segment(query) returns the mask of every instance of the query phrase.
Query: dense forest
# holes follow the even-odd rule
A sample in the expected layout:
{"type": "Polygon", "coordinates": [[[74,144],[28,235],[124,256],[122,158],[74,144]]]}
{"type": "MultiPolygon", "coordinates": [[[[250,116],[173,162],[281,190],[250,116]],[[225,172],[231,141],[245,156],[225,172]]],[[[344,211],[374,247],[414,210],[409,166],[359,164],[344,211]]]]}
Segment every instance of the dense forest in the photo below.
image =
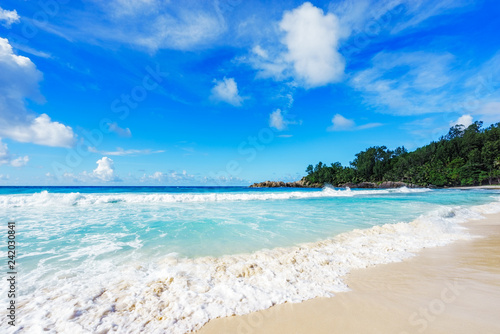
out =
{"type": "Polygon", "coordinates": [[[394,181],[409,183],[422,186],[463,186],[500,183],[500,122],[482,130],[483,122],[476,122],[466,128],[462,124],[451,127],[447,135],[434,142],[410,152],[403,147],[399,147],[394,150],[390,150],[385,146],[379,146],[371,147],[355,155],[355,159],[351,162],[349,167],[344,167],[338,162],[328,165],[319,162],[315,167],[309,165],[306,170],[308,174],[305,178],[306,182],[329,184],[340,186],[350,183],[394,181]]]}

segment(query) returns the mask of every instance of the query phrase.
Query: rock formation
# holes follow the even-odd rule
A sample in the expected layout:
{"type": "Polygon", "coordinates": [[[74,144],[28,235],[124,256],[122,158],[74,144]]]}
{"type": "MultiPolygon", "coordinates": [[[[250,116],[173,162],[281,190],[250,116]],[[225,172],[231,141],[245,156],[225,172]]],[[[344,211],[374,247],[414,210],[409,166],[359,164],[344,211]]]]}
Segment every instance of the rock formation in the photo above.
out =
{"type": "MultiPolygon", "coordinates": [[[[412,188],[419,188],[422,186],[403,182],[385,181],[380,183],[367,182],[355,183],[347,183],[338,185],[337,187],[342,188],[348,187],[353,189],[358,188],[380,189],[395,188],[405,187],[412,188]]],[[[301,180],[293,182],[273,181],[266,181],[252,184],[249,188],[268,188],[283,187],[306,188],[322,188],[325,184],[317,183],[312,183],[308,182],[304,177],[301,180]]]]}
{"type": "Polygon", "coordinates": [[[305,178],[302,178],[301,180],[293,182],[273,181],[266,181],[258,183],[254,183],[253,185],[250,185],[250,188],[268,188],[283,187],[306,188],[322,188],[324,184],[316,183],[311,183],[305,180],[305,178]]]}

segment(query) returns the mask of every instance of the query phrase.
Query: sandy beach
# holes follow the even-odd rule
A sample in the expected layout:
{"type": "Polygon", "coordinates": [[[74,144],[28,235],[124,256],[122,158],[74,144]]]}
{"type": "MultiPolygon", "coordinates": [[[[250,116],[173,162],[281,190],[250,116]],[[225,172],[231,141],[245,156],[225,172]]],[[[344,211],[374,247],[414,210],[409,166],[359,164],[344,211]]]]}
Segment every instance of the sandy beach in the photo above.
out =
{"type": "Polygon", "coordinates": [[[345,278],[352,291],[337,294],[331,298],[318,298],[295,304],[290,303],[276,306],[269,309],[245,315],[212,320],[197,333],[201,334],[222,333],[397,333],[500,333],[500,222],[500,214],[485,215],[485,219],[472,221],[465,224],[471,235],[479,236],[471,240],[455,242],[447,246],[425,249],[416,256],[403,262],[381,265],[375,267],[353,271],[345,278]]]}

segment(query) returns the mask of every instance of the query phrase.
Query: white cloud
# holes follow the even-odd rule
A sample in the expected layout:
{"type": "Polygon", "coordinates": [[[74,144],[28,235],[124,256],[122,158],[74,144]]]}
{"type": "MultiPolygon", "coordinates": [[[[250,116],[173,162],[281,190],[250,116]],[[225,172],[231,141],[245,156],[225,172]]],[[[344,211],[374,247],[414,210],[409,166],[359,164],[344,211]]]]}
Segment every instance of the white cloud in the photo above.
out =
{"type": "Polygon", "coordinates": [[[69,40],[82,40],[88,42],[97,43],[105,47],[113,43],[124,45],[131,45],[151,53],[161,49],[192,50],[209,45],[225,32],[227,28],[224,18],[217,13],[216,7],[213,2],[197,1],[189,1],[175,2],[160,0],[119,0],[99,1],[95,0],[87,3],[85,11],[74,10],[64,13],[73,19],[68,24],[55,26],[47,24],[40,27],[51,33],[63,36],[69,40]],[[97,11],[101,15],[94,15],[97,11]]]}
{"type": "Polygon", "coordinates": [[[446,111],[445,105],[449,104],[447,87],[452,83],[454,78],[450,72],[450,64],[454,58],[450,53],[436,54],[421,52],[406,52],[393,53],[381,52],[372,59],[373,66],[354,75],[350,82],[357,90],[361,91],[366,102],[372,106],[379,107],[379,111],[400,115],[420,114],[446,111]]]}
{"type": "Polygon", "coordinates": [[[0,23],[7,28],[11,28],[9,27],[14,23],[18,23],[20,19],[19,15],[18,15],[16,10],[11,11],[0,8],[0,23]]]}
{"type": "Polygon", "coordinates": [[[472,114],[475,118],[483,121],[487,123],[493,123],[500,122],[500,82],[498,79],[500,76],[500,52],[497,52],[492,58],[485,62],[477,69],[473,69],[473,75],[465,79],[459,81],[464,82],[465,90],[460,96],[459,104],[457,102],[457,111],[461,114],[472,114]]]}
{"type": "Polygon", "coordinates": [[[12,160],[11,163],[12,166],[15,167],[20,167],[24,166],[28,163],[29,159],[28,155],[23,157],[20,157],[12,160]]]}
{"type": "Polygon", "coordinates": [[[71,127],[52,121],[48,115],[44,114],[38,116],[28,113],[25,106],[25,99],[29,98],[36,101],[43,101],[43,97],[39,94],[38,83],[42,78],[42,74],[36,68],[29,58],[14,54],[12,48],[7,39],[0,38],[0,79],[0,135],[21,142],[28,142],[42,145],[64,147],[72,147],[75,136],[71,127]]]}
{"type": "Polygon", "coordinates": [[[7,175],[0,174],[0,181],[10,180],[9,179],[11,178],[9,177],[11,176],[7,175]]]}
{"type": "Polygon", "coordinates": [[[48,115],[42,114],[34,119],[23,124],[13,124],[11,128],[3,129],[2,134],[14,140],[21,142],[29,142],[41,145],[57,147],[71,147],[74,142],[74,134],[71,127],[70,127],[58,122],[53,122],[48,115]]]}
{"type": "Polygon", "coordinates": [[[470,126],[473,122],[473,117],[470,115],[463,115],[456,120],[457,121],[450,122],[450,127],[452,127],[456,125],[462,125],[466,128],[470,126]]]}
{"type": "Polygon", "coordinates": [[[397,33],[420,24],[429,18],[440,15],[454,8],[466,6],[471,1],[465,0],[446,0],[437,2],[432,0],[361,0],[357,1],[346,0],[331,2],[327,13],[307,2],[291,11],[285,11],[282,19],[278,24],[280,31],[285,35],[280,44],[277,37],[278,33],[271,31],[266,38],[261,37],[259,43],[252,49],[247,58],[241,58],[242,62],[247,62],[257,70],[257,78],[271,78],[277,81],[292,79],[297,81],[300,86],[308,88],[321,86],[341,81],[344,75],[345,61],[338,48],[345,47],[350,50],[353,46],[359,48],[360,40],[371,39],[383,31],[397,33]]]}
{"type": "Polygon", "coordinates": [[[274,128],[280,131],[284,130],[286,127],[286,123],[283,116],[281,109],[277,109],[271,113],[269,117],[269,126],[274,128]]]}
{"type": "Polygon", "coordinates": [[[2,142],[0,137],[0,165],[3,164],[8,164],[10,161],[10,156],[7,144],[3,143],[2,142]]]}
{"type": "Polygon", "coordinates": [[[93,147],[89,147],[88,150],[92,153],[97,153],[103,155],[119,156],[134,155],[145,155],[152,154],[163,153],[166,151],[162,150],[157,150],[145,149],[141,150],[133,149],[124,150],[123,148],[119,147],[114,151],[100,151],[93,147]]]}
{"type": "MultiPolygon", "coordinates": [[[[71,182],[83,184],[95,183],[110,182],[122,182],[123,180],[115,174],[115,170],[114,161],[107,157],[103,157],[96,161],[97,167],[91,172],[84,171],[80,173],[76,174],[67,171],[62,174],[62,179],[67,182],[69,181],[71,182]]],[[[46,173],[45,176],[50,180],[55,180],[59,178],[59,176],[56,176],[50,173],[46,173]]]]}
{"type": "Polygon", "coordinates": [[[131,131],[129,128],[122,128],[115,122],[111,123],[109,123],[108,126],[109,131],[113,132],[120,136],[121,137],[130,137],[132,136],[131,131]]]}
{"type": "Polygon", "coordinates": [[[234,106],[241,106],[243,99],[239,94],[237,84],[233,78],[227,78],[225,77],[221,80],[214,80],[214,86],[211,91],[211,99],[217,101],[221,101],[225,102],[234,106]]]}
{"type": "Polygon", "coordinates": [[[114,164],[113,160],[107,157],[102,158],[96,162],[98,166],[97,167],[93,172],[93,176],[101,180],[107,182],[120,180],[115,176],[114,171],[114,164]]]}
{"type": "Polygon", "coordinates": [[[400,22],[392,29],[392,33],[398,33],[403,30],[419,25],[426,20],[434,16],[442,15],[452,9],[466,6],[472,3],[470,0],[442,0],[438,1],[428,0],[420,0],[418,1],[410,0],[398,1],[405,5],[405,14],[406,18],[400,22]]]}
{"type": "Polygon", "coordinates": [[[484,104],[478,109],[474,111],[474,114],[478,115],[479,119],[488,123],[495,123],[500,122],[500,101],[491,101],[493,102],[488,102],[484,104]]]}
{"type": "Polygon", "coordinates": [[[383,123],[368,123],[356,127],[355,129],[357,130],[361,130],[373,128],[378,127],[384,125],[383,123]]]}
{"type": "Polygon", "coordinates": [[[266,50],[262,49],[263,48],[259,45],[256,45],[252,50],[253,53],[263,58],[268,58],[269,56],[266,50]]]}
{"type": "Polygon", "coordinates": [[[165,176],[164,175],[162,172],[156,171],[158,172],[156,172],[150,176],[150,178],[159,182],[163,180],[165,176]]]}
{"type": "Polygon", "coordinates": [[[332,119],[332,125],[326,129],[328,130],[326,131],[346,131],[363,130],[381,126],[384,125],[381,123],[369,123],[358,126],[356,126],[356,124],[354,120],[345,118],[345,117],[339,114],[335,114],[333,118],[332,119]]]}
{"type": "Polygon", "coordinates": [[[347,37],[340,26],[338,17],[331,13],[325,13],[319,8],[313,6],[309,1],[292,10],[284,12],[281,20],[277,24],[276,31],[270,31],[260,44],[254,46],[248,56],[240,58],[241,62],[250,64],[257,72],[257,78],[270,78],[276,81],[293,81],[293,85],[308,88],[317,87],[340,81],[344,74],[345,62],[338,50],[340,39],[347,37]]]}
{"type": "Polygon", "coordinates": [[[351,34],[352,31],[358,31],[362,29],[368,20],[375,19],[374,14],[381,11],[378,7],[380,6],[386,7],[381,4],[385,1],[377,0],[378,1],[365,0],[349,1],[334,2],[331,1],[329,11],[335,14],[339,19],[341,27],[343,31],[343,35],[347,36],[351,34]]]}
{"type": "Polygon", "coordinates": [[[355,124],[354,120],[348,119],[339,114],[336,114],[332,119],[332,125],[327,129],[330,131],[334,131],[349,130],[353,128],[354,128],[355,124]]]}
{"type": "Polygon", "coordinates": [[[345,64],[344,60],[338,51],[338,45],[341,34],[338,17],[330,13],[324,14],[322,10],[313,6],[311,3],[307,2],[292,11],[286,11],[280,24],[280,29],[286,33],[283,42],[286,46],[288,51],[283,57],[293,65],[296,79],[301,82],[307,87],[315,87],[338,81],[342,78],[344,72],[345,64]]]}
{"type": "Polygon", "coordinates": [[[20,167],[24,166],[28,163],[29,159],[29,157],[28,156],[20,157],[14,159],[11,155],[9,151],[8,146],[7,144],[2,142],[2,138],[0,138],[0,165],[4,164],[8,164],[14,167],[20,167]]]}
{"type": "Polygon", "coordinates": [[[189,174],[186,170],[181,171],[183,172],[179,172],[172,170],[167,173],[157,171],[150,175],[144,174],[139,180],[144,183],[152,182],[156,183],[179,184],[187,184],[200,180],[197,178],[193,175],[189,174]]]}
{"type": "Polygon", "coordinates": [[[417,26],[431,17],[438,16],[447,13],[452,9],[469,5],[473,2],[469,0],[443,0],[439,1],[431,0],[358,0],[354,1],[350,0],[335,2],[331,2],[329,10],[334,13],[339,17],[342,28],[345,29],[345,33],[355,35],[359,33],[363,33],[369,38],[373,36],[382,29],[387,30],[394,34],[400,33],[403,30],[417,26]]]}
{"type": "MultiPolygon", "coordinates": [[[[465,70],[455,70],[457,60],[453,55],[446,53],[437,54],[425,52],[399,52],[393,53],[381,52],[372,58],[373,67],[355,73],[350,81],[351,85],[360,91],[366,104],[380,112],[398,115],[411,115],[452,112],[461,115],[469,115],[486,123],[495,123],[500,121],[500,94],[498,78],[500,74],[500,52],[479,66],[465,70]]],[[[428,132],[433,134],[432,140],[438,136],[443,125],[441,119],[441,125],[431,124],[428,132]]],[[[447,124],[451,119],[447,117],[447,124]]]]}
{"type": "Polygon", "coordinates": [[[12,45],[13,49],[21,51],[25,53],[33,55],[37,57],[48,59],[53,58],[53,57],[50,53],[34,49],[26,45],[18,43],[13,42],[11,45],[12,45]]]}

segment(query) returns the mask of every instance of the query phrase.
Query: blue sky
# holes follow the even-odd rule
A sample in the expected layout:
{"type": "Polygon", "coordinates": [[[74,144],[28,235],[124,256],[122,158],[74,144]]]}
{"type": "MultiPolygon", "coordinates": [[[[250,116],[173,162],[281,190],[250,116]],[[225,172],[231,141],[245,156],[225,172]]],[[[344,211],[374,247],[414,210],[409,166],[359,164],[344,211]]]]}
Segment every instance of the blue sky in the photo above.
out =
{"type": "Polygon", "coordinates": [[[206,1],[119,0],[97,1],[41,0],[35,1],[1,1],[0,13],[0,185],[244,185],[269,179],[289,181],[300,179],[307,165],[319,161],[349,163],[357,152],[374,145],[404,146],[411,150],[439,138],[452,125],[482,120],[487,125],[500,121],[500,2],[491,1],[449,0],[437,1],[415,0],[299,1],[261,1],[224,0],[206,1]]]}

